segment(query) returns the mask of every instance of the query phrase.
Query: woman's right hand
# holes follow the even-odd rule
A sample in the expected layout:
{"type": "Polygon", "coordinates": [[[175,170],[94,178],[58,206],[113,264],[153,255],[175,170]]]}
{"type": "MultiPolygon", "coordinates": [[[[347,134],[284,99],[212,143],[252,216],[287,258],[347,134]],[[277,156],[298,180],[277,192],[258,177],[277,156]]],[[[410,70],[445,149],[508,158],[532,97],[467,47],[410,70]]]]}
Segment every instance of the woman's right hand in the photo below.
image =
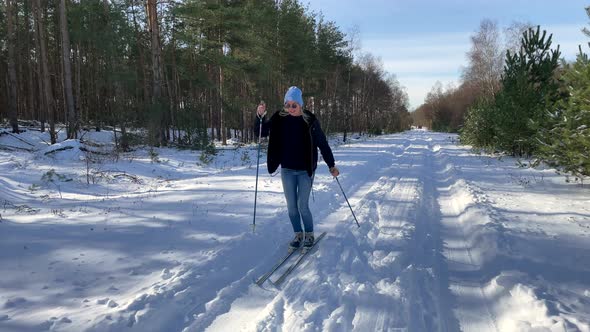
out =
{"type": "Polygon", "coordinates": [[[334,167],[329,168],[329,170],[332,176],[336,177],[340,174],[339,170],[336,166],[332,166],[334,167]]]}
{"type": "Polygon", "coordinates": [[[262,117],[266,112],[266,104],[263,102],[262,102],[258,105],[257,110],[257,116],[262,117]]]}

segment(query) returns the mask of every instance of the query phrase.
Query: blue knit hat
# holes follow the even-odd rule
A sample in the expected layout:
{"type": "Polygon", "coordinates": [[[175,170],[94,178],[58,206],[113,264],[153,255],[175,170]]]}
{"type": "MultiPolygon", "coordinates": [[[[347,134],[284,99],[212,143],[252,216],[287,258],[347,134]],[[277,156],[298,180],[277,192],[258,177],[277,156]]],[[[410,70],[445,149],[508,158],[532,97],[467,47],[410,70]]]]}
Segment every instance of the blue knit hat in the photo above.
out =
{"type": "Polygon", "coordinates": [[[302,92],[299,88],[295,86],[291,86],[287,91],[284,98],[284,104],[285,104],[290,101],[292,101],[297,102],[303,109],[304,104],[303,103],[302,92]]]}

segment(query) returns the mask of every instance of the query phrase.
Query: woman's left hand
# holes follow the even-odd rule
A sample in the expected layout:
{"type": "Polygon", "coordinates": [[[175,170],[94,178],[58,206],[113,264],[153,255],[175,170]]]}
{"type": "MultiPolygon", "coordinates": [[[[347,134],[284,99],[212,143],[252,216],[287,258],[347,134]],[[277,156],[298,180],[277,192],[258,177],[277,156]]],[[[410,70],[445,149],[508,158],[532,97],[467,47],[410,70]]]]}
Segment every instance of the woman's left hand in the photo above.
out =
{"type": "Polygon", "coordinates": [[[329,170],[332,176],[336,177],[340,174],[339,170],[335,165],[333,168],[332,166],[329,170]]]}

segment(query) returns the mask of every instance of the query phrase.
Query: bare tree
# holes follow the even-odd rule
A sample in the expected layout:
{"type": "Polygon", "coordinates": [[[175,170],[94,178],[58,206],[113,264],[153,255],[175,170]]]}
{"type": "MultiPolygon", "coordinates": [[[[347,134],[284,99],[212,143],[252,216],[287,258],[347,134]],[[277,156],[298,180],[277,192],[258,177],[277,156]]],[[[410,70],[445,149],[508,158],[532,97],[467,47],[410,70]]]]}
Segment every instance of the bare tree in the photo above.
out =
{"type": "Polygon", "coordinates": [[[512,53],[516,52],[520,49],[521,41],[524,32],[531,28],[534,28],[534,25],[528,22],[521,22],[513,21],[510,26],[504,29],[505,47],[506,50],[510,50],[512,53]]]}
{"type": "Polygon", "coordinates": [[[500,34],[498,30],[497,23],[488,19],[484,19],[480,24],[479,30],[471,38],[472,45],[470,50],[467,55],[469,63],[463,74],[463,81],[477,87],[483,97],[491,97],[498,91],[504,62],[504,53],[501,46],[500,34]]]}
{"type": "MultiPolygon", "coordinates": [[[[353,105],[351,95],[351,78],[353,67],[352,63],[350,63],[347,68],[346,97],[346,103],[344,108],[343,125],[343,141],[346,142],[348,132],[351,128],[351,119],[353,115],[353,105]]],[[[347,42],[348,46],[345,52],[349,58],[353,59],[353,53],[357,52],[361,49],[360,38],[360,29],[358,25],[355,25],[349,30],[347,42]]]]}

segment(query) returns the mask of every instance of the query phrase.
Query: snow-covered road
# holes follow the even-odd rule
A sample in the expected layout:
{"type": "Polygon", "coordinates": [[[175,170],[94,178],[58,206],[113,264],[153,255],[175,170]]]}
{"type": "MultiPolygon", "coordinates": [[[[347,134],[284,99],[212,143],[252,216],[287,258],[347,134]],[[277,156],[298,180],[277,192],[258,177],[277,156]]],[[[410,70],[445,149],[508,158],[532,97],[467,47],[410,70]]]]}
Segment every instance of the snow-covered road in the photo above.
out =
{"type": "MultiPolygon", "coordinates": [[[[251,231],[256,150],[226,150],[211,167],[195,166],[195,153],[160,149],[157,162],[141,153],[93,166],[101,176],[88,186],[86,164],[73,154],[50,157],[35,153],[0,151],[0,204],[0,331],[479,331],[590,331],[590,190],[569,182],[550,169],[538,170],[520,167],[515,159],[480,156],[457,144],[456,136],[424,131],[412,131],[332,146],[342,174],[339,179],[362,226],[358,228],[337,184],[322,164],[318,167],[311,206],[317,232],[328,232],[320,244],[278,289],[268,282],[261,288],[253,283],[284,254],[291,233],[279,178],[261,174],[255,232],[251,231]],[[55,181],[41,180],[53,168],[55,181]]],[[[18,144],[3,135],[0,140],[3,145],[18,144]]]]}

